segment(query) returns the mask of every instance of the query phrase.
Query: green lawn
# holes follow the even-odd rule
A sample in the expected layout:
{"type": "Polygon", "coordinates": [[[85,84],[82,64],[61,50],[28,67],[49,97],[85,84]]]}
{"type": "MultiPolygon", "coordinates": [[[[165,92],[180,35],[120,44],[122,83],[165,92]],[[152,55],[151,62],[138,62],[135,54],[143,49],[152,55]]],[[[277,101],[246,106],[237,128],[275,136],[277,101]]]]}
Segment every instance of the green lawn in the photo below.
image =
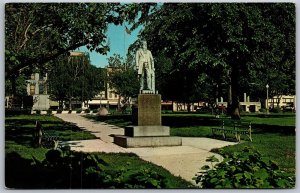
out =
{"type": "Polygon", "coordinates": [[[114,169],[117,170],[121,170],[125,168],[128,170],[139,170],[144,169],[157,172],[161,175],[166,177],[167,181],[167,188],[189,188],[194,186],[190,183],[182,179],[183,178],[173,176],[170,172],[161,167],[146,161],[142,160],[135,155],[134,156],[129,154],[115,154],[111,153],[107,154],[104,153],[100,154],[100,155],[103,160],[111,164],[110,165],[109,167],[114,169]]]}
{"type": "MultiPolygon", "coordinates": [[[[242,116],[242,120],[251,121],[252,125],[252,136],[253,142],[249,142],[245,136],[243,137],[244,141],[240,144],[233,146],[226,147],[222,149],[213,150],[222,154],[222,151],[229,152],[241,151],[245,146],[249,146],[253,147],[262,153],[263,156],[268,158],[277,162],[281,168],[291,173],[295,173],[295,154],[296,150],[295,121],[296,119],[295,114],[289,113],[283,114],[272,114],[268,115],[258,114],[246,114],[242,116]]],[[[218,121],[213,116],[209,115],[205,116],[192,114],[189,116],[185,114],[179,115],[175,114],[173,115],[163,115],[163,122],[165,118],[165,123],[171,125],[171,135],[177,136],[194,137],[212,137],[211,130],[211,126],[218,126],[218,121]]]]}
{"type": "Polygon", "coordinates": [[[49,134],[53,136],[57,136],[61,141],[78,140],[95,139],[96,137],[89,132],[82,130],[76,126],[62,121],[62,120],[54,116],[42,115],[19,115],[15,116],[7,116],[5,120],[5,149],[6,153],[17,151],[22,157],[27,158],[31,158],[32,151],[38,159],[42,159],[42,158],[47,150],[44,148],[34,148],[32,145],[32,138],[35,126],[35,121],[40,121],[44,130],[49,134]]]}
{"type": "Polygon", "coordinates": [[[95,136],[71,124],[67,123],[56,117],[45,115],[20,115],[16,116],[7,116],[5,122],[5,183],[7,187],[20,189],[61,188],[122,188],[122,184],[134,177],[146,184],[152,184],[156,185],[159,181],[154,181],[158,173],[164,181],[163,188],[190,188],[195,186],[179,177],[174,176],[162,167],[158,166],[140,159],[135,154],[93,153],[98,158],[98,161],[92,160],[85,162],[79,168],[74,167],[79,163],[70,158],[70,163],[59,161],[58,165],[45,162],[45,154],[50,150],[45,148],[34,148],[31,143],[32,141],[32,135],[35,125],[35,121],[40,121],[43,126],[44,130],[52,135],[59,136],[59,139],[64,141],[69,140],[76,140],[93,139],[95,136]],[[82,167],[84,167],[88,164],[98,163],[102,159],[106,164],[99,166],[94,166],[85,170],[85,172],[90,172],[91,183],[87,180],[81,178],[82,167]],[[101,171],[97,171],[92,167],[100,167],[101,171]],[[100,180],[103,184],[99,184],[97,180],[100,180]],[[103,174],[101,179],[98,178],[103,174]],[[144,174],[145,171],[149,173],[144,174]]]}
{"type": "MultiPolygon", "coordinates": [[[[239,151],[246,146],[251,146],[260,151],[263,156],[271,159],[277,162],[281,168],[291,173],[295,173],[295,149],[296,145],[295,126],[296,116],[292,113],[283,113],[279,114],[273,113],[268,115],[262,114],[245,114],[242,115],[242,120],[251,121],[252,125],[252,136],[253,142],[248,141],[247,137],[242,136],[242,143],[234,146],[231,146],[220,149],[214,151],[222,154],[222,151],[227,152],[232,152],[239,151]]],[[[182,113],[170,113],[162,115],[162,124],[171,127],[171,131],[170,132],[172,136],[197,137],[212,137],[211,128],[212,127],[218,126],[219,120],[210,114],[182,113]]],[[[100,121],[102,121],[122,127],[132,124],[130,115],[126,115],[122,116],[120,115],[116,117],[112,116],[100,117],[88,117],[100,121]]]]}

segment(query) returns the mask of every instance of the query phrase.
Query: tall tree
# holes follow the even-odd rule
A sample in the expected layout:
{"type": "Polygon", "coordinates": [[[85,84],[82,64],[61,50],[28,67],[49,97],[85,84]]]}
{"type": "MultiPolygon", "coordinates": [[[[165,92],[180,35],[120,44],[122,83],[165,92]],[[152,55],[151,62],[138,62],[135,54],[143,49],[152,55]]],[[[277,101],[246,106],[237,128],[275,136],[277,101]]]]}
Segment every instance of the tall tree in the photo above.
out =
{"type": "Polygon", "coordinates": [[[118,105],[118,109],[120,110],[121,104],[121,97],[123,97],[123,103],[125,108],[130,105],[130,98],[133,97],[137,96],[139,92],[139,83],[137,73],[135,69],[135,67],[131,62],[130,64],[130,60],[126,60],[124,63],[124,59],[119,55],[115,53],[112,57],[108,58],[108,67],[112,69],[108,72],[108,80],[109,86],[115,93],[119,95],[118,105]]]}
{"type": "Polygon", "coordinates": [[[120,56],[120,54],[113,54],[113,56],[112,56],[107,59],[108,61],[108,67],[119,68],[123,67],[124,65],[123,57],[120,56]]]}
{"type": "Polygon", "coordinates": [[[5,30],[6,50],[20,62],[8,61],[6,72],[9,74],[14,71],[19,70],[29,65],[43,64],[59,55],[84,45],[91,50],[95,50],[100,53],[106,53],[109,49],[107,44],[106,33],[108,23],[120,24],[123,20],[118,14],[121,9],[121,5],[109,3],[7,3],[5,9],[6,16],[5,30]]]}
{"type": "Polygon", "coordinates": [[[122,68],[116,69],[110,73],[109,80],[111,88],[113,88],[115,92],[115,93],[119,95],[119,97],[123,97],[123,103],[125,108],[124,109],[128,107],[130,104],[130,99],[137,96],[139,92],[139,88],[140,86],[135,69],[132,67],[128,67],[126,68],[122,68]]]}
{"type": "Polygon", "coordinates": [[[90,64],[89,56],[83,53],[77,56],[72,56],[64,55],[55,60],[49,73],[49,81],[48,81],[50,89],[49,90],[51,98],[59,101],[61,108],[64,101],[69,101],[69,105],[75,99],[82,102],[87,101],[91,99],[102,90],[104,90],[104,74],[102,70],[90,64]]]}
{"type": "MultiPolygon", "coordinates": [[[[97,53],[105,54],[109,51],[109,47],[106,35],[107,27],[110,24],[120,25],[125,18],[126,6],[115,3],[7,3],[5,6],[5,77],[11,80],[13,86],[16,78],[22,73],[28,72],[27,75],[32,72],[33,67],[40,67],[62,54],[66,53],[82,46],[86,46],[91,51],[95,50],[97,53]]],[[[15,92],[15,87],[11,89],[15,92]]]]}
{"type": "MultiPolygon", "coordinates": [[[[189,100],[185,93],[197,88],[203,90],[214,85],[228,84],[228,93],[231,93],[228,98],[229,106],[229,112],[233,118],[239,118],[239,98],[243,91],[243,86],[240,82],[249,83],[252,77],[248,75],[255,75],[256,79],[255,82],[259,82],[259,75],[262,71],[266,78],[263,82],[271,82],[269,70],[270,69],[279,76],[283,74],[287,75],[287,80],[294,80],[295,58],[295,8],[294,4],[287,3],[281,4],[235,4],[231,3],[213,4],[187,4],[183,3],[177,4],[167,4],[160,5],[160,9],[149,16],[144,30],[141,35],[143,38],[147,39],[149,46],[152,51],[154,56],[162,55],[172,61],[172,66],[169,70],[170,73],[168,79],[175,80],[178,84],[178,88],[177,96],[185,100],[189,100]],[[209,78],[203,79],[201,73],[207,74],[209,78]],[[276,66],[286,70],[276,71],[276,66]],[[277,18],[281,18],[279,23],[277,18]]],[[[295,87],[291,81],[292,85],[286,84],[290,88],[295,87]]],[[[213,92],[208,94],[213,97],[213,92]]],[[[208,89],[209,92],[214,89],[208,89]]]]}

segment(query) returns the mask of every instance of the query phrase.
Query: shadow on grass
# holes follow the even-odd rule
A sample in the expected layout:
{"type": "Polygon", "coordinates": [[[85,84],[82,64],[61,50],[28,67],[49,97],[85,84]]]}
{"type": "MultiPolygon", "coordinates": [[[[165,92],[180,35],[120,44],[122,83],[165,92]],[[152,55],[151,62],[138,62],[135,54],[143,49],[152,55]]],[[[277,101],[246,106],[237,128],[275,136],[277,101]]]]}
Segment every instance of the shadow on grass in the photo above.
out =
{"type": "MultiPolygon", "coordinates": [[[[60,121],[56,121],[40,120],[40,122],[45,132],[49,135],[58,137],[58,139],[64,141],[69,140],[92,139],[96,139],[97,137],[91,134],[91,132],[81,128],[71,123],[67,122],[60,121]]],[[[23,118],[25,119],[10,119],[6,120],[5,133],[5,140],[14,141],[15,143],[23,145],[27,147],[31,147],[32,145],[34,132],[35,132],[35,119],[29,119],[23,118]]],[[[43,117],[46,118],[48,117],[43,117]]]]}
{"type": "MultiPolygon", "coordinates": [[[[82,175],[79,168],[73,168],[63,164],[63,163],[51,166],[50,164],[46,167],[43,162],[37,162],[33,161],[35,160],[22,158],[17,152],[7,153],[5,159],[5,185],[7,188],[22,189],[55,189],[57,188],[61,189],[78,188],[82,188],[82,175]]],[[[74,164],[71,165],[74,166],[74,164]]]]}
{"type": "Polygon", "coordinates": [[[187,116],[178,116],[174,115],[176,116],[163,116],[162,119],[162,125],[164,125],[172,127],[183,127],[202,126],[215,126],[219,124],[219,120],[214,118],[208,117],[187,116]]]}
{"type": "Polygon", "coordinates": [[[295,117],[295,114],[261,114],[257,115],[257,117],[262,118],[278,118],[291,117],[295,117]]]}
{"type": "Polygon", "coordinates": [[[253,124],[252,123],[253,133],[257,134],[268,133],[279,133],[285,135],[295,135],[295,127],[293,126],[280,126],[276,125],[258,124],[253,124]]]}
{"type": "Polygon", "coordinates": [[[115,188],[119,189],[128,188],[150,189],[157,188],[193,188],[193,185],[179,177],[172,176],[171,173],[161,167],[139,159],[135,154],[122,153],[116,154],[105,154],[73,152],[67,156],[62,156],[57,150],[50,150],[45,154],[45,158],[42,162],[35,159],[27,159],[23,158],[16,152],[7,153],[5,159],[5,184],[7,188],[22,189],[87,189],[94,188],[92,189],[115,188]]]}
{"type": "Polygon", "coordinates": [[[53,170],[43,167],[39,165],[33,165],[34,161],[32,159],[28,159],[22,158],[17,152],[14,152],[6,154],[5,159],[5,185],[7,188],[26,189],[36,189],[59,188],[66,188],[70,187],[70,183],[66,176],[70,177],[70,173],[62,170],[53,170]]]}
{"type": "MultiPolygon", "coordinates": [[[[221,119],[216,118],[208,116],[196,116],[193,114],[187,114],[184,116],[178,115],[174,113],[172,116],[162,116],[162,125],[169,126],[175,128],[183,128],[203,126],[219,126],[221,119]]],[[[252,133],[280,133],[284,135],[295,135],[295,126],[284,126],[265,124],[260,124],[252,123],[252,133]]],[[[131,115],[110,115],[108,116],[104,116],[100,117],[94,116],[87,116],[85,117],[94,121],[92,122],[99,122],[99,121],[118,126],[119,127],[124,127],[132,125],[131,115]]],[[[260,115],[249,115],[251,117],[256,117],[267,116],[264,118],[271,118],[276,117],[274,118],[292,117],[296,115],[292,114],[281,115],[283,114],[267,115],[262,114],[260,115]]],[[[248,115],[244,115],[243,117],[247,117],[248,115]]]]}

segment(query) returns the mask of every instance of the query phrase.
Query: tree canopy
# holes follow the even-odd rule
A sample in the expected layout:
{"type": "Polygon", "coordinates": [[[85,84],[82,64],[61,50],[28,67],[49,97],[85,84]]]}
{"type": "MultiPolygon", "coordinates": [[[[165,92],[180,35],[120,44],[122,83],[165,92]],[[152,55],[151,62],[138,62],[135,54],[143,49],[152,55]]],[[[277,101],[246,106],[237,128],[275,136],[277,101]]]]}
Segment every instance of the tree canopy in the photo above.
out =
{"type": "MultiPolygon", "coordinates": [[[[216,89],[225,91],[221,84],[231,88],[231,96],[225,97],[231,105],[231,114],[239,117],[239,98],[243,92],[248,92],[251,84],[254,92],[264,90],[267,83],[270,85],[270,89],[292,93],[294,92],[295,81],[295,5],[290,3],[270,3],[266,4],[240,3],[199,3],[195,4],[179,3],[165,3],[155,12],[149,18],[145,25],[145,30],[141,33],[141,38],[145,38],[156,59],[156,68],[163,68],[168,76],[158,76],[163,79],[156,79],[163,84],[161,88],[167,97],[175,96],[188,102],[207,96],[200,94],[205,92],[212,98],[216,89]],[[282,82],[280,86],[275,82],[282,82]],[[163,88],[177,88],[167,90],[163,88]],[[197,97],[192,97],[194,93],[197,97]]],[[[263,98],[263,92],[258,92],[257,98],[263,98]]],[[[218,92],[224,96],[226,94],[218,92]]]]}
{"type": "MultiPolygon", "coordinates": [[[[144,21],[145,15],[148,15],[150,4],[131,4],[109,3],[7,3],[5,6],[5,29],[6,77],[29,66],[42,65],[62,54],[66,53],[82,46],[86,46],[91,51],[95,51],[101,54],[106,54],[109,50],[109,45],[106,33],[108,25],[111,24],[119,25],[126,21],[132,22],[139,18],[139,21],[144,21]]],[[[132,26],[137,27],[139,22],[132,26]]]]}
{"type": "MultiPolygon", "coordinates": [[[[109,24],[121,25],[126,20],[130,22],[136,21],[136,17],[144,21],[144,17],[149,11],[149,4],[131,4],[109,3],[7,3],[5,6],[5,78],[10,80],[12,87],[12,93],[16,94],[16,79],[20,74],[27,75],[31,74],[34,69],[39,68],[40,70],[51,65],[50,61],[54,60],[59,56],[74,50],[82,46],[86,46],[91,51],[95,51],[101,54],[106,54],[109,50],[109,44],[106,32],[109,24]]],[[[134,27],[139,26],[136,23],[134,27]]]]}
{"type": "Polygon", "coordinates": [[[67,100],[70,102],[75,99],[82,102],[90,100],[102,90],[104,90],[105,82],[105,75],[103,70],[94,66],[90,64],[89,55],[85,53],[80,53],[80,55],[76,56],[61,55],[58,59],[54,61],[51,68],[49,72],[49,78],[48,82],[49,86],[49,93],[51,98],[60,102],[60,107],[62,107],[62,102],[67,100]]]}
{"type": "MultiPolygon", "coordinates": [[[[129,106],[131,97],[136,97],[139,92],[139,88],[140,86],[135,68],[136,67],[132,64],[134,63],[129,63],[127,62],[131,60],[127,60],[124,63],[124,59],[117,54],[116,54],[109,58],[108,59],[108,68],[111,68],[110,69],[108,73],[108,80],[110,88],[113,89],[116,94],[123,97],[123,103],[125,107],[129,106]]],[[[118,106],[119,108],[120,106],[120,99],[119,97],[118,106]]]]}

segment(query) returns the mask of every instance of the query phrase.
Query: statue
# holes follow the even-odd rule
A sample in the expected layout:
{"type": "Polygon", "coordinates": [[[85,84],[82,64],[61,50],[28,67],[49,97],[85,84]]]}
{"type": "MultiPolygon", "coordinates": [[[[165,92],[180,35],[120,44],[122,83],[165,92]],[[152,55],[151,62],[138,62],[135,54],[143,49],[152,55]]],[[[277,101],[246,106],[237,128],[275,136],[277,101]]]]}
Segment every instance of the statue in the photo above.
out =
{"type": "Polygon", "coordinates": [[[138,72],[138,76],[140,81],[140,92],[144,92],[142,91],[144,90],[150,91],[150,93],[155,93],[155,73],[154,62],[152,54],[147,48],[147,43],[146,41],[142,41],[142,47],[137,50],[136,55],[136,67],[138,72]]]}

